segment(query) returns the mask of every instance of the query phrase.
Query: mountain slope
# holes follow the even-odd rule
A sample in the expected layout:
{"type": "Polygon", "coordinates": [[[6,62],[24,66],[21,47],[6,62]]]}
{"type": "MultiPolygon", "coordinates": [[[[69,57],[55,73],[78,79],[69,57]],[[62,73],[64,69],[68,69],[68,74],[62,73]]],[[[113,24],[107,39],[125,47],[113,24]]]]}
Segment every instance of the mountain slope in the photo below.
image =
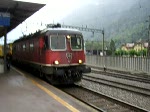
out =
{"type": "MultiPolygon", "coordinates": [[[[84,6],[77,9],[71,14],[69,15],[61,21],[62,23],[71,25],[80,26],[86,26],[86,25],[91,28],[96,28],[103,29],[104,27],[105,33],[105,40],[111,41],[109,40],[111,39],[115,40],[117,46],[118,45],[124,43],[122,42],[127,42],[136,41],[141,38],[143,39],[147,39],[148,35],[146,30],[148,23],[145,22],[150,14],[150,0],[126,0],[125,2],[121,0],[92,0],[96,2],[93,2],[91,0],[91,4],[85,4],[84,6]]],[[[102,36],[99,34],[95,34],[93,39],[91,35],[93,35],[90,33],[85,33],[85,39],[92,40],[101,40],[102,36]]]]}

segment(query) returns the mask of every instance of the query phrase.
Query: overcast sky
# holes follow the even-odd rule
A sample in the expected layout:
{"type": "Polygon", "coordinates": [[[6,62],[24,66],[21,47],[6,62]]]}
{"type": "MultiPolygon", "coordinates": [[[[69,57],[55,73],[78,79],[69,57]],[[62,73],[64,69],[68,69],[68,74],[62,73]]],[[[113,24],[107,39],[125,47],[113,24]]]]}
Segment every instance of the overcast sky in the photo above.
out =
{"type": "MultiPolygon", "coordinates": [[[[10,32],[9,32],[7,36],[8,38],[7,43],[8,43],[12,42],[20,37],[24,34],[26,34],[26,35],[32,32],[33,33],[37,30],[46,28],[45,24],[53,23],[57,23],[67,16],[69,14],[81,7],[84,7],[86,5],[91,4],[96,6],[101,5],[107,5],[108,3],[111,4],[115,4],[119,1],[117,0],[24,0],[23,1],[32,2],[30,1],[37,2],[42,2],[46,3],[46,6],[45,6],[30,17],[24,22],[20,24],[20,25],[10,32]]],[[[0,39],[0,44],[3,44],[3,38],[0,39]]],[[[15,0],[18,1],[22,1],[22,0],[15,0]]]]}
{"type": "MultiPolygon", "coordinates": [[[[40,29],[44,29],[45,28],[45,24],[52,23],[57,23],[66,16],[74,10],[84,5],[84,2],[89,3],[90,3],[91,0],[59,0],[43,0],[45,2],[46,1],[48,1],[47,2],[46,6],[45,6],[30,17],[24,22],[17,27],[15,29],[8,33],[7,38],[7,43],[8,43],[12,42],[20,37],[24,34],[28,34],[32,32],[33,34],[36,30],[40,29]]],[[[3,38],[0,39],[0,44],[3,44],[3,38]]],[[[35,0],[37,1],[39,2],[42,1],[42,0],[35,0]]],[[[27,0],[27,1],[31,1],[33,0],[27,0]]],[[[17,1],[22,1],[20,0],[19,0],[17,1]]],[[[34,2],[36,1],[34,0],[33,1],[34,2]]]]}
{"type": "MultiPolygon", "coordinates": [[[[42,2],[46,3],[46,6],[45,6],[30,17],[24,22],[22,23],[13,30],[12,31],[8,33],[7,38],[7,43],[8,43],[12,42],[20,37],[24,34],[34,33],[36,30],[43,29],[46,27],[45,24],[53,23],[57,23],[73,11],[78,9],[79,8],[89,4],[100,5],[99,3],[103,4],[104,3],[102,2],[106,0],[15,0],[16,1],[20,1],[31,2],[31,1],[35,3],[35,2],[44,3],[42,2]]],[[[0,44],[3,44],[4,37],[0,39],[0,44]]],[[[112,0],[108,0],[109,2],[112,0]]]]}

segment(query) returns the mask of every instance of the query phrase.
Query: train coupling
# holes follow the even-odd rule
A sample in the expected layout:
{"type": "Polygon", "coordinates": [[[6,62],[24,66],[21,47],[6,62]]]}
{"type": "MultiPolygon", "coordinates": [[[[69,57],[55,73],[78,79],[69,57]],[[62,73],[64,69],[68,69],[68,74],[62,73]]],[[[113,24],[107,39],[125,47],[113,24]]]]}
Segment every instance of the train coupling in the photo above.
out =
{"type": "Polygon", "coordinates": [[[67,73],[70,78],[71,76],[71,70],[68,70],[67,73]]]}
{"type": "Polygon", "coordinates": [[[83,71],[82,69],[83,73],[90,73],[91,72],[91,68],[87,66],[84,66],[83,71]]]}

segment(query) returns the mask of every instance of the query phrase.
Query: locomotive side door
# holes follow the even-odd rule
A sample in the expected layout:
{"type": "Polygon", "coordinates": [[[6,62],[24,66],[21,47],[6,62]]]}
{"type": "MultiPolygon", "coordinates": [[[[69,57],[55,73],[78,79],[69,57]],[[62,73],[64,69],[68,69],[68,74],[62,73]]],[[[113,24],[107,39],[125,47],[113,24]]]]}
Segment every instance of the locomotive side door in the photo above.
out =
{"type": "Polygon", "coordinates": [[[39,62],[42,63],[43,61],[44,48],[44,39],[45,38],[41,37],[39,39],[39,51],[38,49],[39,53],[39,62]]]}
{"type": "Polygon", "coordinates": [[[48,47],[48,36],[42,36],[41,38],[40,36],[39,43],[39,61],[40,63],[44,63],[46,60],[45,56],[46,58],[46,50],[48,47]]]}

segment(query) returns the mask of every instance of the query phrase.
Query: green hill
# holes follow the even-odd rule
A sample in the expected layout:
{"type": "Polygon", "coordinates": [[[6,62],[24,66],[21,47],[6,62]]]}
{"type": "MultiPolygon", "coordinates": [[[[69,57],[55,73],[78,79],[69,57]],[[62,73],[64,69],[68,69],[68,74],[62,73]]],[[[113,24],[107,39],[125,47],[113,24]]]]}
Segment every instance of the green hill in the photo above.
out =
{"type": "MultiPolygon", "coordinates": [[[[105,1],[99,0],[91,0],[91,4],[86,4],[85,0],[85,4],[81,7],[77,9],[71,14],[64,18],[61,22],[65,24],[73,25],[78,26],[86,26],[90,28],[96,28],[103,29],[104,27],[105,33],[105,41],[111,42],[109,41],[112,39],[114,40],[116,45],[119,46],[124,43],[129,42],[135,42],[140,39],[148,39],[148,32],[147,27],[148,29],[148,23],[144,21],[148,20],[148,16],[150,15],[150,0],[125,0],[127,1],[119,0],[103,0],[105,1]]],[[[97,41],[101,41],[102,39],[102,35],[100,34],[94,34],[94,36],[90,33],[84,32],[85,38],[85,40],[97,41]]]]}

